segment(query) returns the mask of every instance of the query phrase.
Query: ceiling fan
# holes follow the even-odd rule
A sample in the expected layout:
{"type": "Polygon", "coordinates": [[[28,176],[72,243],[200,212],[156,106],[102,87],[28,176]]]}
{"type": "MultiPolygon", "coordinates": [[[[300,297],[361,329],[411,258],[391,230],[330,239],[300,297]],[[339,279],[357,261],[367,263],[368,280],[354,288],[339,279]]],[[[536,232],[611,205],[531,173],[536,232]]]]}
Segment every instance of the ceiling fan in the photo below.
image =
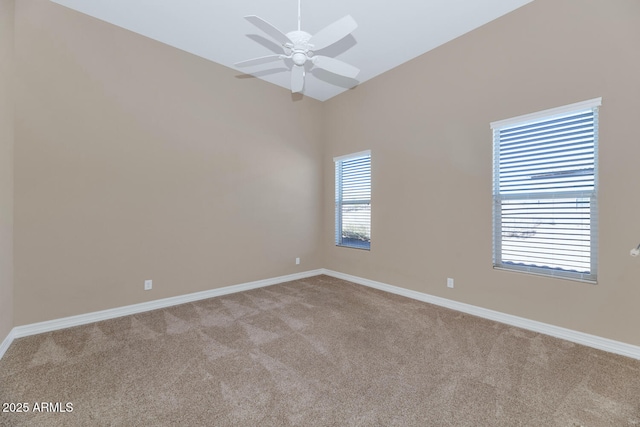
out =
{"type": "Polygon", "coordinates": [[[259,17],[254,15],[244,16],[248,21],[281,44],[284,50],[283,54],[270,55],[235,63],[236,66],[241,67],[261,64],[280,60],[291,59],[293,63],[291,71],[291,91],[294,93],[303,91],[305,74],[305,63],[310,62],[313,67],[319,68],[338,75],[354,79],[359,73],[359,69],[335,58],[314,54],[314,52],[330,46],[347,36],[357,28],[357,24],[351,16],[347,15],[313,35],[301,30],[300,7],[300,0],[298,0],[298,29],[285,34],[271,24],[259,17]]]}

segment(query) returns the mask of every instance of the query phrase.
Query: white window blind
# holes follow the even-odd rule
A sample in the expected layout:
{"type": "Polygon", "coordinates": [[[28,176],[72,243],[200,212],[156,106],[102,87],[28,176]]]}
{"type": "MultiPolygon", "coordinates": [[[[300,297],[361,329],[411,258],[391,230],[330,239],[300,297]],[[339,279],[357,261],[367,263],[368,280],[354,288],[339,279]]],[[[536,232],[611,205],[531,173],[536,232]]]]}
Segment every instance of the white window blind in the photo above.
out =
{"type": "Polygon", "coordinates": [[[595,282],[597,277],[597,181],[598,107],[602,101],[597,99],[491,124],[494,135],[494,242],[493,255],[495,267],[595,282]]]}
{"type": "Polygon", "coordinates": [[[335,208],[336,229],[335,236],[336,245],[369,250],[371,239],[371,158],[370,150],[350,155],[335,158],[335,181],[336,185],[335,196],[336,201],[335,208]]]}

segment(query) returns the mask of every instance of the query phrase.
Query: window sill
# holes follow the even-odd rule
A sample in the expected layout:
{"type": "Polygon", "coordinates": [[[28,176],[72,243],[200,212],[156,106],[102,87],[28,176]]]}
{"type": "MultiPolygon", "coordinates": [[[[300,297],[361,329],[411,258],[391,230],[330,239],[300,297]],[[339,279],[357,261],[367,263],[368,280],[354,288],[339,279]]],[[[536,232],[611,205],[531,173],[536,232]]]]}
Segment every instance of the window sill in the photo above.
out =
{"type": "Polygon", "coordinates": [[[334,246],[341,248],[358,249],[356,250],[370,251],[370,246],[360,246],[342,245],[337,244],[334,246]]]}
{"type": "Polygon", "coordinates": [[[597,285],[597,280],[591,280],[571,277],[558,275],[548,274],[532,271],[525,271],[521,270],[502,267],[493,266],[493,269],[496,270],[519,274],[539,276],[552,279],[558,279],[579,282],[585,283],[593,285],[597,285]]]}

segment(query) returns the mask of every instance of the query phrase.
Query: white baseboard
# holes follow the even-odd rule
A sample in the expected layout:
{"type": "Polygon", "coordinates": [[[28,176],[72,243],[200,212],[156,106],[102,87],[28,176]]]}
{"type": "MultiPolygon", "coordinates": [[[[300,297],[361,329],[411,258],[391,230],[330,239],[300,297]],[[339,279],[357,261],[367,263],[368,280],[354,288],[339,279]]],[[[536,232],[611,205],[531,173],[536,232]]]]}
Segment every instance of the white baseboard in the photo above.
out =
{"type": "Polygon", "coordinates": [[[533,331],[609,352],[640,360],[640,347],[564,328],[463,303],[363,278],[326,269],[320,269],[304,272],[199,292],[137,304],[37,323],[14,327],[0,345],[0,358],[2,358],[14,339],[37,334],[153,310],[200,300],[230,294],[324,274],[330,276],[373,288],[466,313],[487,319],[533,331]]]}
{"type": "Polygon", "coordinates": [[[177,305],[214,297],[235,293],[315,276],[322,274],[320,269],[299,273],[219,288],[167,298],[131,305],[74,316],[20,326],[13,328],[11,341],[14,339],[37,334],[105,320],[177,305]]]}
{"type": "Polygon", "coordinates": [[[10,331],[6,338],[4,339],[0,345],[0,359],[3,359],[2,358],[9,347],[13,341],[15,337],[14,334],[15,328],[11,330],[10,331]]]}
{"type": "Polygon", "coordinates": [[[461,312],[540,333],[598,349],[636,359],[640,359],[640,346],[633,345],[584,333],[544,323],[455,301],[367,279],[326,269],[322,269],[323,274],[380,290],[455,310],[461,312]]]}

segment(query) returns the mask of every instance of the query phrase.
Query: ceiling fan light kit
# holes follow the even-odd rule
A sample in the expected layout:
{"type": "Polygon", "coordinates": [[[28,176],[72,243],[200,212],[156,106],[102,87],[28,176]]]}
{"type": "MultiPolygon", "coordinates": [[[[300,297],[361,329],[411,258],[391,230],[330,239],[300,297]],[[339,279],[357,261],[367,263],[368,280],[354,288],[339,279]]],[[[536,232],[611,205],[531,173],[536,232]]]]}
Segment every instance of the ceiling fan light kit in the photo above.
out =
{"type": "Polygon", "coordinates": [[[244,16],[247,20],[279,43],[283,49],[283,54],[266,56],[235,63],[237,67],[242,67],[262,64],[280,60],[290,59],[293,63],[291,70],[291,89],[292,93],[302,92],[304,88],[304,81],[306,73],[305,65],[309,62],[314,67],[342,76],[353,79],[358,75],[359,69],[335,58],[315,54],[314,52],[327,48],[352,33],[357,27],[355,20],[349,15],[342,18],[313,35],[301,30],[300,9],[300,1],[298,1],[298,29],[285,34],[270,23],[255,15],[244,16]]]}

